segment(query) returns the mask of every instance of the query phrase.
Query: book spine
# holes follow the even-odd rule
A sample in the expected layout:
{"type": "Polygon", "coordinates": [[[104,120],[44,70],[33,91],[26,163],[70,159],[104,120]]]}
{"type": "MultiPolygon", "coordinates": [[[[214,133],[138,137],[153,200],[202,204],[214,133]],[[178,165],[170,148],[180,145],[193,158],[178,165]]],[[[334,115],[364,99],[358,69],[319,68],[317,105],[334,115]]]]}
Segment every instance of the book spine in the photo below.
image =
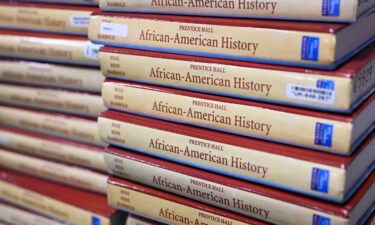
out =
{"type": "Polygon", "coordinates": [[[0,162],[1,166],[12,170],[16,170],[20,172],[46,179],[52,181],[70,185],[103,194],[106,194],[106,184],[108,176],[89,170],[77,167],[69,166],[53,162],[19,154],[7,151],[1,150],[0,148],[0,162]]]}
{"type": "Polygon", "coordinates": [[[325,119],[266,109],[260,107],[250,106],[210,100],[165,92],[156,90],[140,88],[119,83],[106,82],[103,86],[102,95],[105,105],[112,108],[175,121],[202,126],[234,133],[298,145],[315,149],[326,150],[339,153],[348,154],[350,147],[352,124],[343,122],[325,119]]]}
{"type": "Polygon", "coordinates": [[[4,181],[0,181],[0,197],[4,200],[21,206],[37,212],[42,214],[48,216],[67,222],[78,225],[92,225],[93,218],[96,218],[95,221],[100,221],[102,225],[110,225],[109,219],[94,213],[87,211],[83,209],[67,203],[49,197],[41,194],[16,185],[8,183],[4,181]]]}
{"type": "Polygon", "coordinates": [[[158,225],[156,224],[162,225],[156,222],[152,222],[148,220],[147,221],[142,219],[143,218],[137,217],[135,217],[131,215],[128,215],[127,219],[126,220],[126,224],[124,225],[158,225]]]}
{"type": "MultiPolygon", "coordinates": [[[[151,128],[129,123],[103,118],[99,118],[99,132],[101,137],[106,141],[112,144],[138,150],[143,153],[155,155],[199,168],[233,176],[239,178],[294,190],[305,193],[338,199],[342,199],[344,195],[346,171],[343,169],[312,162],[297,159],[289,157],[221,143],[161,130],[151,128]],[[325,171],[328,176],[326,180],[319,180],[327,184],[325,190],[316,188],[311,184],[319,181],[315,175],[317,171],[325,171]],[[289,181],[292,176],[295,182],[289,181]],[[296,175],[294,171],[300,171],[296,175]]],[[[110,165],[113,169],[114,160],[106,165],[110,165]]]]}
{"type": "Polygon", "coordinates": [[[97,121],[86,120],[78,118],[72,118],[72,119],[59,115],[47,114],[30,111],[19,110],[17,109],[0,106],[0,123],[4,125],[10,126],[35,132],[43,133],[49,135],[65,138],[85,143],[93,145],[102,146],[106,145],[99,137],[97,130],[97,121]]]}
{"type": "Polygon", "coordinates": [[[369,10],[375,6],[375,1],[373,0],[357,0],[355,1],[357,4],[357,16],[358,16],[364,13],[369,10]]]}
{"type": "Polygon", "coordinates": [[[205,56],[257,61],[273,63],[282,61],[294,64],[327,65],[331,65],[334,61],[335,47],[335,35],[326,33],[293,31],[270,29],[219,25],[199,24],[183,22],[176,22],[152,19],[126,18],[103,16],[90,16],[89,37],[90,40],[94,40],[101,43],[121,45],[122,46],[148,50],[156,48],[163,51],[171,51],[179,53],[197,54],[205,56]],[[156,30],[154,27],[165,28],[156,30]],[[168,46],[167,50],[164,46],[168,46]]]}
{"type": "Polygon", "coordinates": [[[62,66],[55,64],[27,63],[29,62],[0,60],[0,79],[5,81],[26,84],[36,84],[46,86],[67,88],[77,90],[81,90],[95,92],[100,92],[102,83],[104,79],[104,77],[98,69],[79,68],[75,67],[62,66]]]}
{"type": "Polygon", "coordinates": [[[177,225],[196,224],[201,224],[220,225],[224,224],[239,225],[243,225],[248,224],[210,212],[205,211],[202,209],[196,208],[186,205],[161,198],[126,187],[122,187],[112,184],[108,184],[108,201],[111,206],[130,212],[142,215],[163,222],[177,225]]]}
{"type": "Polygon", "coordinates": [[[44,61],[65,63],[87,65],[99,65],[98,53],[100,46],[84,40],[74,40],[60,39],[36,37],[23,36],[0,34],[0,48],[1,56],[28,59],[44,60],[44,61]]]}
{"type": "Polygon", "coordinates": [[[64,9],[42,8],[34,7],[14,6],[0,5],[0,10],[2,14],[0,17],[0,26],[8,28],[16,28],[32,30],[54,31],[55,32],[73,34],[86,35],[88,31],[89,22],[89,18],[92,11],[84,10],[68,10],[64,9]]]}
{"type": "Polygon", "coordinates": [[[17,208],[6,205],[0,203],[0,212],[2,212],[0,215],[0,221],[3,221],[7,223],[7,224],[22,225],[64,225],[64,223],[45,217],[43,217],[37,214],[26,212],[28,211],[21,210],[17,208]]]}
{"type": "Polygon", "coordinates": [[[193,89],[216,94],[217,93],[229,96],[238,96],[244,98],[260,100],[271,102],[281,102],[289,104],[296,104],[308,106],[316,106],[344,111],[350,109],[351,97],[350,89],[351,79],[322,75],[263,69],[193,61],[189,61],[116,53],[103,51],[99,53],[101,68],[102,73],[106,76],[118,79],[132,80],[162,85],[166,85],[186,89],[193,89]],[[142,68],[137,67],[138,63],[143,64],[142,68]],[[315,95],[306,95],[312,91],[315,95]],[[330,88],[327,88],[329,83],[330,88]]]}
{"type": "MultiPolygon", "coordinates": [[[[118,176],[159,189],[199,201],[265,221],[277,224],[289,224],[293,225],[304,224],[312,224],[313,218],[315,216],[325,217],[334,224],[344,224],[342,218],[331,215],[309,208],[265,196],[254,193],[238,189],[232,186],[228,186],[191,176],[178,172],[149,164],[136,161],[129,158],[122,157],[112,154],[106,153],[105,158],[111,174],[118,176]]],[[[111,189],[109,189],[109,198],[111,198],[111,189]]],[[[156,203],[150,205],[160,205],[156,203]]]]}
{"type": "Polygon", "coordinates": [[[374,59],[370,61],[361,69],[360,69],[354,77],[352,81],[352,86],[351,90],[352,94],[352,101],[356,101],[362,97],[366,95],[375,91],[375,57],[374,59]]]}
{"type": "Polygon", "coordinates": [[[103,157],[103,152],[95,151],[58,142],[54,142],[46,140],[18,134],[17,133],[9,132],[4,130],[0,130],[0,146],[5,148],[9,148],[20,152],[54,160],[58,160],[62,162],[68,163],[102,171],[105,172],[106,168],[103,157]]]}
{"type": "Polygon", "coordinates": [[[51,2],[55,4],[66,4],[83,5],[98,6],[99,3],[97,2],[100,0],[27,0],[30,2],[38,2],[47,3],[51,3],[51,2]]]}
{"type": "Polygon", "coordinates": [[[10,104],[33,107],[52,110],[56,111],[65,112],[84,116],[97,117],[99,113],[105,110],[105,107],[103,105],[102,100],[100,95],[96,95],[79,92],[72,92],[61,90],[46,89],[31,87],[19,86],[3,84],[0,84],[0,96],[1,102],[10,104]]]}
{"type": "Polygon", "coordinates": [[[192,14],[199,15],[233,16],[249,17],[272,18],[278,19],[281,18],[291,18],[319,20],[328,21],[332,20],[337,21],[356,20],[356,12],[352,9],[356,7],[353,0],[330,1],[316,1],[304,3],[289,0],[285,1],[264,1],[242,0],[216,1],[185,1],[181,0],[171,1],[139,0],[104,0],[100,2],[100,8],[104,10],[147,12],[192,14]]]}

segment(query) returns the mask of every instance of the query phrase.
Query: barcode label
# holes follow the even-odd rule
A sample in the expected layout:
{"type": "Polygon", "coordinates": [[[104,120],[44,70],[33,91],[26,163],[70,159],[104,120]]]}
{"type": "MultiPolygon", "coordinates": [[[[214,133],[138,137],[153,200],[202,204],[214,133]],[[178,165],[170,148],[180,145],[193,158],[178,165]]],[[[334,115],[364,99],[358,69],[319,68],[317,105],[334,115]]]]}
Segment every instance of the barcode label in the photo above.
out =
{"type": "Polygon", "coordinates": [[[85,50],[85,56],[88,58],[95,59],[99,59],[99,56],[98,55],[100,47],[104,45],[95,44],[90,42],[88,42],[88,44],[86,46],[84,52],[85,50]]]}
{"type": "Polygon", "coordinates": [[[70,22],[71,26],[76,27],[88,27],[89,25],[89,21],[90,17],[88,16],[71,16],[70,18],[70,22]]]}
{"type": "Polygon", "coordinates": [[[128,34],[128,26],[124,24],[110,23],[106,22],[102,22],[100,26],[100,32],[101,34],[118,36],[122,37],[126,37],[128,34]]]}
{"type": "Polygon", "coordinates": [[[333,104],[335,99],[335,94],[334,90],[305,86],[292,84],[288,84],[286,92],[288,98],[302,100],[318,103],[325,104],[333,104]]]}

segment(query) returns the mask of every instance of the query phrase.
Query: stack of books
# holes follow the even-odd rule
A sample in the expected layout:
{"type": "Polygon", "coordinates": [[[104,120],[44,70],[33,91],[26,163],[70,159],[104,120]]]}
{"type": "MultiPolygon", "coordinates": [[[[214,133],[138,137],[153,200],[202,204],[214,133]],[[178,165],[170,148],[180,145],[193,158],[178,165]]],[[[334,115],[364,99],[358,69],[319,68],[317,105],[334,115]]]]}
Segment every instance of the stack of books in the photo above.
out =
{"type": "Polygon", "coordinates": [[[110,109],[100,115],[98,123],[100,138],[110,144],[105,153],[106,166],[112,175],[108,182],[108,201],[111,206],[159,222],[171,224],[302,224],[321,225],[325,224],[360,225],[369,219],[375,208],[375,150],[374,130],[375,120],[375,43],[375,3],[368,1],[209,1],[99,0],[101,10],[96,10],[90,18],[89,37],[94,43],[104,45],[99,52],[101,71],[107,77],[102,89],[103,102],[110,109]]]}
{"type": "Polygon", "coordinates": [[[0,151],[0,221],[13,225],[32,224],[119,225],[124,223],[126,214],[108,206],[106,197],[108,176],[103,156],[105,144],[98,136],[97,119],[98,114],[105,109],[100,94],[104,78],[99,69],[98,50],[100,46],[90,42],[87,37],[90,14],[98,7],[77,5],[88,1],[63,1],[59,3],[76,3],[76,5],[63,4],[29,3],[4,1],[0,2],[0,151]]]}

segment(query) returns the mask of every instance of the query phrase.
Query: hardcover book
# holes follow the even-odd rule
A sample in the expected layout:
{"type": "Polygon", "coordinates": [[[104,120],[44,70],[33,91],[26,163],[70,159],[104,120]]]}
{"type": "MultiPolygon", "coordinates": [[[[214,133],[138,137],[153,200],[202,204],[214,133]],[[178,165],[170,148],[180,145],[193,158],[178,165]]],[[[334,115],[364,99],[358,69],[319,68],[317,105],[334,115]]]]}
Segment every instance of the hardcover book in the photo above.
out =
{"type": "Polygon", "coordinates": [[[102,147],[106,145],[99,137],[97,130],[98,129],[96,119],[92,119],[84,117],[73,116],[59,113],[54,113],[41,110],[36,110],[0,105],[0,124],[25,130],[30,131],[33,133],[37,133],[75,141],[86,144],[99,146],[102,147]]]}
{"type": "Polygon", "coordinates": [[[24,61],[4,59],[0,59],[0,80],[13,83],[22,84],[30,84],[40,86],[54,87],[65,88],[75,90],[87,91],[99,93],[104,79],[104,77],[99,69],[97,68],[78,66],[34,62],[30,61],[24,61]]]}
{"type": "Polygon", "coordinates": [[[236,61],[215,59],[201,57],[161,53],[120,48],[104,47],[100,49],[99,55],[102,73],[109,78],[148,83],[157,85],[222,95],[247,99],[330,111],[351,112],[375,90],[375,44],[374,43],[341,67],[334,71],[315,70],[236,61]]]}
{"type": "Polygon", "coordinates": [[[68,223],[79,225],[91,225],[95,224],[108,225],[120,225],[124,223],[125,215],[121,212],[108,206],[106,197],[100,194],[93,193],[70,187],[30,177],[6,170],[0,169],[0,198],[6,201],[26,208],[36,212],[59,220],[68,223]]]}
{"type": "Polygon", "coordinates": [[[293,108],[224,97],[167,88],[121,81],[108,80],[103,84],[102,95],[105,106],[114,109],[146,116],[218,130],[267,140],[310,148],[340,154],[350,154],[372,130],[375,125],[375,94],[373,94],[350,115],[343,115],[293,108]]]}
{"type": "Polygon", "coordinates": [[[82,168],[82,167],[63,164],[60,162],[56,162],[22,154],[17,153],[0,148],[0,167],[22,173],[31,176],[39,177],[39,178],[63,184],[106,195],[106,184],[108,176],[105,174],[82,168]]]}
{"type": "MultiPolygon", "coordinates": [[[[276,187],[338,202],[346,201],[357,189],[375,167],[375,131],[359,146],[357,151],[351,157],[334,155],[326,153],[253,139],[225,133],[163,121],[117,112],[109,111],[102,114],[99,120],[99,133],[103,140],[111,144],[133,150],[143,154],[154,156],[217,173],[266,185],[276,187]],[[294,181],[290,182],[292,176],[294,181]],[[300,171],[296,175],[295,171],[300,171]]],[[[111,156],[106,158],[110,171],[118,171],[115,158],[122,157],[121,152],[109,149],[111,156]]],[[[130,165],[122,165],[118,168],[123,168],[126,172],[130,165]]]]}
{"type": "Polygon", "coordinates": [[[6,224],[0,222],[1,225],[23,225],[21,224],[30,225],[64,225],[65,223],[46,217],[36,213],[29,210],[24,209],[0,200],[0,212],[0,221],[2,221],[6,223],[6,224]]]}
{"type": "Polygon", "coordinates": [[[62,4],[79,5],[83,5],[98,6],[99,3],[97,2],[100,0],[14,0],[12,1],[19,2],[31,2],[45,3],[62,4]]]}
{"type": "Polygon", "coordinates": [[[333,69],[347,60],[366,46],[375,40],[375,27],[372,23],[375,19],[375,11],[352,24],[287,21],[277,21],[253,19],[219,18],[184,16],[172,16],[151,14],[105,13],[96,10],[90,18],[88,38],[98,44],[154,51],[174,53],[247,61],[325,69],[333,69]]]}
{"type": "Polygon", "coordinates": [[[77,35],[86,36],[88,31],[89,21],[90,14],[97,8],[93,7],[73,6],[50,4],[37,4],[10,2],[1,1],[0,4],[1,17],[0,15],[0,27],[7,29],[14,29],[38,31],[46,32],[61,33],[73,35],[77,35]]]}
{"type": "Polygon", "coordinates": [[[99,66],[98,52],[101,45],[93,44],[85,37],[57,34],[50,34],[38,32],[30,32],[11,30],[2,30],[0,32],[0,56],[3,57],[29,60],[47,62],[52,62],[72,64],[94,66],[99,66]]]}
{"type": "Polygon", "coordinates": [[[97,117],[99,113],[105,110],[101,96],[97,94],[59,89],[44,88],[22,85],[17,85],[2,83],[0,85],[0,103],[18,106],[27,107],[38,109],[52,110],[57,112],[68,113],[82,116],[93,117],[97,117]]]}
{"type": "Polygon", "coordinates": [[[52,137],[31,132],[2,126],[0,126],[0,145],[2,148],[11,149],[14,151],[26,154],[62,162],[105,172],[107,168],[105,164],[103,156],[104,148],[87,145],[52,137]]]}
{"type": "Polygon", "coordinates": [[[347,21],[352,22],[365,13],[375,5],[374,1],[353,0],[330,1],[294,1],[290,0],[278,1],[265,1],[243,0],[213,1],[209,1],[191,0],[187,1],[179,0],[168,1],[158,0],[99,0],[100,8],[104,11],[112,11],[150,13],[175,14],[210,16],[263,18],[268,19],[284,19],[307,20],[332,21],[347,21]]]}
{"type": "MultiPolygon", "coordinates": [[[[177,181],[182,177],[174,177],[173,180],[166,180],[159,176],[162,182],[168,186],[170,190],[179,189],[183,192],[187,192],[191,191],[198,195],[201,194],[201,199],[208,199],[205,201],[221,201],[225,204],[231,204],[241,210],[247,211],[247,215],[267,221],[277,221],[277,224],[294,224],[298,225],[303,224],[328,224],[347,225],[362,224],[370,216],[371,212],[374,208],[375,188],[374,180],[375,178],[374,173],[349,202],[343,205],[334,204],[307,198],[303,198],[297,195],[292,195],[289,193],[270,189],[268,193],[262,192],[264,187],[260,186],[259,189],[248,189],[244,191],[250,195],[255,195],[257,197],[247,198],[235,191],[230,194],[230,190],[225,186],[201,180],[197,180],[190,172],[190,176],[183,185],[177,181]],[[272,204],[268,204],[266,199],[273,200],[272,204]]],[[[113,177],[110,177],[108,184],[108,198],[109,204],[117,208],[133,213],[156,219],[160,221],[175,224],[259,224],[247,217],[217,208],[212,208],[205,204],[200,203],[172,194],[139,184],[113,177]]],[[[237,180],[233,180],[234,183],[225,183],[229,186],[236,184],[237,180]]],[[[144,172],[137,175],[142,176],[147,175],[144,172]]]]}

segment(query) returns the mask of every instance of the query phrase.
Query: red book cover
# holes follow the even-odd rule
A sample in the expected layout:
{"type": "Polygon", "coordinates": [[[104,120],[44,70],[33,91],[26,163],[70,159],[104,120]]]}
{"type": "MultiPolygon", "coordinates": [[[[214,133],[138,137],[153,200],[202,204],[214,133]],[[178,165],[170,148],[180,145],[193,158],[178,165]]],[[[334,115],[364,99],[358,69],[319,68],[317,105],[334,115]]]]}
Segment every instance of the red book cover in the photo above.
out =
{"type": "MultiPolygon", "coordinates": [[[[355,153],[348,157],[280,144],[200,128],[113,111],[105,111],[99,119],[99,132],[102,139],[114,145],[131,149],[135,151],[221,174],[237,178],[272,186],[339,202],[347,200],[367,177],[375,167],[374,160],[375,154],[373,150],[375,145],[374,132],[360,145],[355,153]],[[327,175],[326,179],[319,179],[318,171],[324,171],[327,175]],[[326,184],[319,188],[314,184],[326,184]],[[291,177],[296,181],[288,182],[291,177]],[[298,175],[293,171],[299,171],[298,175]]],[[[112,160],[107,164],[110,171],[118,171],[115,166],[117,161],[112,160]]]]}
{"type": "Polygon", "coordinates": [[[221,58],[274,64],[298,66],[312,68],[333,69],[347,60],[373,41],[375,28],[371,24],[375,17],[375,13],[370,13],[353,24],[292,21],[275,21],[256,19],[220,18],[168,15],[124,13],[110,13],[95,11],[90,19],[89,34],[89,39],[97,43],[111,46],[126,47],[145,50],[202,56],[216,58],[221,58]],[[167,27],[167,29],[155,29],[155,27],[167,27]],[[360,33],[361,35],[350,35],[354,33],[360,33]]]}
{"type": "Polygon", "coordinates": [[[124,222],[124,215],[117,210],[108,206],[106,197],[102,195],[73,188],[66,186],[45,181],[6,170],[0,170],[0,194],[2,199],[12,203],[29,209],[45,215],[50,216],[59,220],[79,225],[100,224],[106,225],[115,224],[120,224],[124,222]]]}
{"type": "MultiPolygon", "coordinates": [[[[266,194],[266,187],[260,186],[256,187],[251,184],[247,184],[245,191],[249,193],[251,192],[258,196],[258,200],[248,201],[250,200],[234,193],[229,198],[234,201],[237,207],[253,212],[253,216],[259,219],[268,212],[269,219],[278,220],[277,224],[319,224],[319,221],[323,221],[333,224],[356,224],[363,217],[368,217],[373,206],[374,198],[374,173],[356,194],[345,205],[340,205],[298,196],[272,189],[268,189],[266,194]],[[270,205],[265,204],[265,198],[269,198],[271,195],[274,200],[274,204],[270,205]],[[301,210],[299,214],[292,212],[292,204],[301,210]],[[257,205],[254,203],[260,199],[264,199],[257,205]],[[278,205],[284,201],[288,201],[286,205],[278,205]],[[275,211],[284,211],[282,214],[275,211]]],[[[165,216],[173,210],[173,214],[183,218],[187,217],[193,220],[200,218],[190,212],[190,216],[186,216],[190,209],[193,208],[204,211],[208,206],[203,204],[145,186],[120,179],[119,178],[111,177],[108,182],[108,198],[111,205],[127,211],[158,219],[170,223],[174,220],[180,224],[184,224],[173,216],[165,216]],[[147,205],[141,204],[145,202],[149,203],[147,205]],[[152,206],[153,210],[149,210],[152,206]]],[[[196,194],[200,193],[203,198],[210,198],[219,200],[218,193],[228,191],[218,184],[219,182],[234,188],[241,188],[240,181],[236,180],[228,180],[224,177],[220,177],[215,184],[207,181],[218,175],[198,172],[190,168],[186,168],[185,173],[190,174],[187,186],[179,185],[177,181],[179,176],[172,180],[163,179],[161,176],[159,181],[167,185],[172,189],[191,190],[196,194]],[[197,176],[202,177],[203,181],[199,182],[196,178],[197,176]]],[[[227,219],[237,220],[232,224],[255,223],[245,217],[215,208],[210,208],[208,211],[219,216],[223,216],[227,219]]],[[[142,176],[142,172],[137,175],[142,176]]]]}
{"type": "Polygon", "coordinates": [[[97,123],[96,119],[51,112],[42,110],[36,110],[25,108],[1,105],[0,106],[0,124],[21,129],[56,137],[75,141],[86,144],[100,146],[102,147],[106,145],[99,137],[97,131],[97,123]]]}
{"type": "Polygon", "coordinates": [[[37,32],[30,32],[7,29],[0,29],[0,56],[10,58],[23,59],[36,61],[49,62],[72,64],[94,66],[99,66],[98,57],[98,52],[101,45],[97,45],[90,42],[87,37],[37,32]]]}
{"type": "Polygon", "coordinates": [[[371,75],[375,64],[375,44],[372,44],[345,64],[333,71],[299,68],[229,60],[207,58],[196,56],[180,55],[148,51],[144,51],[125,48],[102,47],[99,52],[102,73],[109,78],[125,80],[196,91],[265,102],[276,103],[322,110],[344,112],[351,112],[374,91],[375,77],[371,75]],[[141,69],[136,65],[143,64],[141,69]]]}
{"type": "Polygon", "coordinates": [[[156,118],[208,128],[278,142],[347,155],[354,151],[361,142],[371,131],[374,127],[375,109],[375,94],[373,94],[352,113],[348,115],[336,114],[295,108],[262,103],[244,100],[211,95],[175,89],[108,79],[103,85],[102,94],[105,106],[109,108],[156,118]]]}

